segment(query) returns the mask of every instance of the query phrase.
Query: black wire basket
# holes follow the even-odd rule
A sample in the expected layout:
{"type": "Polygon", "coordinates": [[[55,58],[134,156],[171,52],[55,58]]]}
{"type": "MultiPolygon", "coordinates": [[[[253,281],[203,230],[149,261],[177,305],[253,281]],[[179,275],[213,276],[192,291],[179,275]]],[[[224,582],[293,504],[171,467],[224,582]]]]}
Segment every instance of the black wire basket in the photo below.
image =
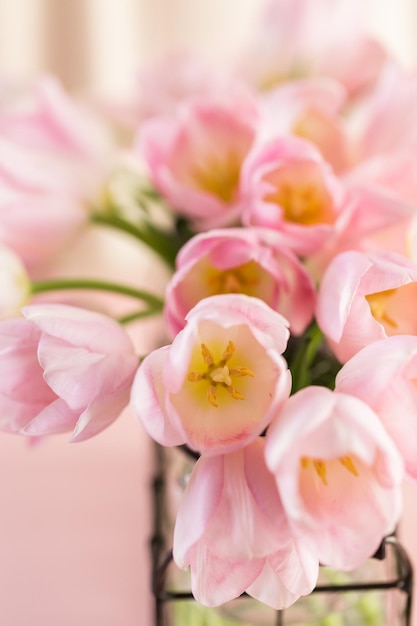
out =
{"type": "Polygon", "coordinates": [[[407,553],[395,535],[388,537],[384,540],[376,554],[362,566],[353,572],[340,572],[321,566],[318,584],[310,595],[297,601],[292,607],[278,612],[245,595],[215,609],[208,609],[196,603],[190,590],[189,574],[179,570],[173,562],[170,546],[177,507],[195,461],[187,450],[176,448],[168,449],[157,446],[156,450],[158,470],[153,483],[154,531],[151,543],[152,555],[152,584],[155,601],[155,626],[345,626],[411,626],[411,617],[413,582],[413,570],[407,553]]]}

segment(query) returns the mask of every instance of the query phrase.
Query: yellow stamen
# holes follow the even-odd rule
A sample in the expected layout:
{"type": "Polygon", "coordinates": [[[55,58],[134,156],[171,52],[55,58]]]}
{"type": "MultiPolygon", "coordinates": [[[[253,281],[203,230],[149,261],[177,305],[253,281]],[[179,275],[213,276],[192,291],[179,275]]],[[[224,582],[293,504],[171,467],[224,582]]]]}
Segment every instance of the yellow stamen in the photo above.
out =
{"type": "Polygon", "coordinates": [[[243,400],[245,399],[242,393],[238,391],[235,387],[231,386],[226,387],[226,388],[228,392],[232,397],[233,398],[237,400],[243,400]]]}
{"type": "Polygon", "coordinates": [[[345,468],[355,476],[359,476],[359,473],[356,467],[353,462],[352,458],[350,456],[340,457],[339,461],[345,468]]]}
{"type": "Polygon", "coordinates": [[[229,340],[228,344],[222,355],[222,362],[227,363],[225,362],[229,361],[235,351],[235,346],[233,342],[229,340]]]}
{"type": "Polygon", "coordinates": [[[205,343],[201,343],[201,354],[207,370],[202,372],[195,370],[189,371],[187,375],[187,381],[194,383],[202,381],[206,381],[210,384],[207,393],[207,400],[211,406],[218,407],[217,385],[219,385],[226,390],[231,397],[236,400],[244,400],[245,397],[233,384],[232,376],[241,377],[248,376],[254,378],[254,373],[250,369],[244,366],[236,366],[229,369],[227,362],[231,359],[235,352],[236,348],[233,342],[229,340],[220,360],[217,363],[212,353],[205,343]]]}
{"type": "Polygon", "coordinates": [[[217,408],[218,407],[216,389],[215,385],[211,385],[208,390],[207,395],[207,399],[209,403],[213,406],[217,408]]]}
{"type": "Polygon", "coordinates": [[[245,367],[232,367],[234,368],[230,368],[229,373],[230,371],[230,375],[240,377],[247,376],[254,377],[254,373],[249,368],[245,367]]]}
{"type": "Polygon", "coordinates": [[[324,461],[320,460],[313,460],[313,465],[316,472],[324,485],[328,486],[327,475],[327,469],[326,464],[324,461]]]}
{"type": "Polygon", "coordinates": [[[201,345],[201,351],[203,359],[206,364],[210,366],[214,364],[214,359],[212,354],[205,344],[203,342],[201,345]]]}
{"type": "Polygon", "coordinates": [[[197,382],[203,379],[204,377],[204,375],[199,372],[195,371],[190,371],[187,376],[187,380],[191,382],[197,382]]]}
{"type": "MultiPolygon", "coordinates": [[[[324,485],[328,486],[327,469],[327,462],[320,459],[315,459],[308,457],[300,457],[300,464],[303,469],[307,469],[309,465],[310,461],[312,461],[314,469],[317,474],[324,485]]],[[[348,456],[341,457],[337,459],[348,471],[356,477],[359,476],[359,472],[356,467],[351,456],[347,455],[348,456]]]]}

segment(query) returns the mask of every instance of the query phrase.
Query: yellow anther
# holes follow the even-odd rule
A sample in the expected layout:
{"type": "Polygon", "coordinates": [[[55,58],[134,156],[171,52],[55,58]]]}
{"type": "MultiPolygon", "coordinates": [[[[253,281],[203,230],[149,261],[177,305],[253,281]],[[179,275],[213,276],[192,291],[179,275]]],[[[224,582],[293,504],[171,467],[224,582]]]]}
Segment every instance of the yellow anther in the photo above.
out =
{"type": "Polygon", "coordinates": [[[197,382],[203,379],[204,377],[204,375],[199,372],[195,371],[190,371],[187,376],[187,380],[191,382],[197,382]]]}
{"type": "Polygon", "coordinates": [[[207,395],[207,399],[209,403],[213,406],[217,408],[218,406],[217,400],[216,387],[213,385],[211,385],[208,390],[207,395]]]}
{"type": "MultiPolygon", "coordinates": [[[[247,376],[254,377],[254,373],[248,368],[244,366],[237,366],[229,368],[227,364],[234,354],[236,349],[233,341],[229,340],[220,360],[216,360],[213,354],[205,343],[200,344],[202,358],[205,364],[202,369],[203,371],[192,370],[187,373],[187,381],[194,383],[204,381],[208,384],[207,395],[207,400],[211,406],[218,407],[218,401],[219,385],[221,390],[225,389],[232,398],[236,400],[244,400],[245,396],[233,385],[233,376],[242,377],[247,376]]],[[[223,391],[221,391],[220,400],[222,397],[223,391]]]]}
{"type": "Polygon", "coordinates": [[[229,340],[228,344],[222,355],[222,362],[227,363],[227,362],[232,356],[235,351],[235,346],[233,342],[229,340]]]}
{"type": "Polygon", "coordinates": [[[230,368],[230,375],[233,376],[241,377],[246,376],[254,377],[254,373],[249,368],[245,367],[232,367],[234,368],[230,368]]]}
{"type": "Polygon", "coordinates": [[[214,364],[214,359],[212,354],[205,344],[203,342],[201,345],[201,352],[203,359],[206,364],[210,366],[214,364]]]}
{"type": "MultiPolygon", "coordinates": [[[[309,457],[301,457],[300,462],[302,469],[306,469],[309,465],[310,461],[312,461],[314,469],[317,474],[324,485],[328,486],[327,469],[327,462],[319,459],[313,459],[309,457]]],[[[351,473],[355,476],[359,476],[359,473],[351,457],[347,455],[334,460],[338,461],[351,473]]]]}
{"type": "Polygon", "coordinates": [[[231,386],[228,386],[227,389],[228,393],[231,395],[233,399],[239,400],[243,400],[245,399],[242,393],[238,391],[235,387],[231,386]]]}
{"type": "Polygon", "coordinates": [[[353,462],[352,458],[350,456],[340,457],[339,461],[345,468],[355,476],[359,476],[359,473],[353,462]]]}
{"type": "Polygon", "coordinates": [[[313,460],[313,465],[316,472],[324,485],[328,486],[327,475],[327,469],[326,464],[324,461],[320,460],[313,460]]]}

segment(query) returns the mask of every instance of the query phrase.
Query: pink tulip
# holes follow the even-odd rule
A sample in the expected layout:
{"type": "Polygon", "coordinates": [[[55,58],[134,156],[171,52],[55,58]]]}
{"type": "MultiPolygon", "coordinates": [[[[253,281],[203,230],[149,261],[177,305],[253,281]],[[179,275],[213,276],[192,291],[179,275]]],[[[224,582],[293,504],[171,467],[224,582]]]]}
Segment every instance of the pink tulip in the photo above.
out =
{"type": "Polygon", "coordinates": [[[95,161],[100,160],[100,155],[107,145],[107,140],[102,127],[95,116],[85,108],[70,97],[56,78],[49,76],[44,76],[39,79],[23,94],[10,98],[11,103],[0,108],[0,136],[22,147],[41,152],[61,154],[67,157],[71,155],[79,159],[95,161]]]}
{"type": "Polygon", "coordinates": [[[246,199],[246,206],[244,220],[247,225],[269,228],[281,232],[292,249],[303,256],[312,254],[321,248],[334,231],[342,205],[344,193],[340,183],[315,146],[305,140],[289,136],[276,138],[254,149],[246,161],[242,173],[242,189],[246,199]]]}
{"type": "Polygon", "coordinates": [[[401,484],[403,476],[403,464],[398,452],[377,416],[367,404],[357,398],[322,387],[306,387],[291,397],[268,430],[265,453],[267,465],[274,476],[292,532],[308,545],[322,564],[344,570],[354,569],[374,553],[385,535],[393,531],[401,513],[401,484]]]}
{"type": "Polygon", "coordinates": [[[113,422],[128,403],[130,388],[138,363],[130,338],[116,322],[98,313],[63,305],[46,304],[29,306],[22,310],[26,318],[7,321],[0,323],[0,365],[2,373],[0,390],[2,421],[1,430],[20,432],[34,437],[72,431],[71,442],[82,441],[97,434],[113,422]]]}
{"type": "Polygon", "coordinates": [[[288,81],[261,95],[260,103],[265,125],[264,136],[268,137],[292,134],[308,140],[318,148],[324,158],[332,167],[335,172],[345,171],[351,166],[353,159],[353,149],[352,142],[341,114],[342,107],[346,100],[346,91],[341,84],[328,78],[314,78],[288,81]]]}
{"type": "Polygon", "coordinates": [[[348,361],[339,372],[336,378],[336,391],[356,396],[367,403],[376,413],[396,445],[404,460],[407,473],[410,478],[417,481],[417,401],[416,390],[417,368],[417,336],[400,335],[382,339],[364,348],[348,361]]]}
{"type": "Polygon", "coordinates": [[[303,332],[312,319],[315,302],[315,291],[312,279],[296,256],[284,246],[281,240],[268,231],[259,229],[231,228],[220,230],[215,230],[195,236],[181,249],[177,258],[177,269],[168,286],[165,301],[165,315],[168,328],[173,337],[184,327],[186,314],[197,302],[205,297],[221,293],[242,293],[260,298],[283,315],[289,320],[291,332],[297,335],[303,332]]]}
{"type": "Polygon", "coordinates": [[[209,98],[193,101],[179,108],[176,118],[154,118],[140,126],[139,147],[148,166],[153,183],[178,213],[191,219],[197,229],[201,230],[235,223],[239,220],[242,208],[242,200],[239,187],[241,166],[254,142],[257,126],[257,115],[253,102],[246,95],[240,96],[233,95],[222,98],[209,98]]]}
{"type": "Polygon", "coordinates": [[[0,242],[8,246],[18,254],[30,269],[54,255],[67,243],[87,219],[89,206],[102,183],[104,166],[105,143],[103,138],[96,133],[89,117],[84,115],[68,97],[59,85],[51,79],[44,79],[38,83],[34,102],[6,110],[0,110],[0,242]]]}
{"type": "Polygon", "coordinates": [[[186,316],[187,325],[175,338],[171,346],[166,346],[149,354],[142,363],[135,378],[132,390],[132,404],[139,418],[150,436],[164,446],[184,444],[204,454],[216,454],[234,451],[254,440],[266,427],[290,392],[291,380],[287,365],[281,354],[285,350],[289,335],[286,320],[259,299],[240,294],[217,295],[201,300],[186,316]]]}
{"type": "Polygon", "coordinates": [[[416,143],[417,137],[417,123],[415,113],[417,105],[417,71],[407,72],[399,65],[392,62],[385,64],[378,80],[374,86],[358,104],[353,110],[354,119],[358,118],[355,131],[357,138],[357,157],[360,162],[365,161],[377,156],[391,157],[395,152],[403,150],[405,146],[416,143]]]}
{"type": "Polygon", "coordinates": [[[345,362],[366,345],[390,335],[407,334],[417,335],[417,320],[414,312],[417,304],[417,265],[402,255],[383,253],[365,253],[349,251],[336,256],[325,272],[319,290],[316,313],[317,322],[327,339],[335,355],[341,362],[345,362]]]}
{"type": "Polygon", "coordinates": [[[243,70],[250,80],[261,88],[266,89],[286,80],[306,76],[328,76],[336,79],[343,83],[351,94],[368,85],[376,78],[386,55],[380,44],[370,37],[365,28],[363,3],[359,0],[268,0],[261,15],[259,26],[254,28],[254,41],[242,61],[243,70]]]}
{"type": "Polygon", "coordinates": [[[194,468],[181,502],[174,533],[174,559],[182,569],[191,568],[192,591],[198,602],[208,606],[216,606],[239,596],[245,591],[250,595],[277,609],[285,608],[294,602],[302,595],[309,594],[317,582],[318,562],[301,544],[293,540],[272,475],[267,470],[264,459],[264,440],[258,439],[248,446],[232,454],[200,458],[194,468]]]}

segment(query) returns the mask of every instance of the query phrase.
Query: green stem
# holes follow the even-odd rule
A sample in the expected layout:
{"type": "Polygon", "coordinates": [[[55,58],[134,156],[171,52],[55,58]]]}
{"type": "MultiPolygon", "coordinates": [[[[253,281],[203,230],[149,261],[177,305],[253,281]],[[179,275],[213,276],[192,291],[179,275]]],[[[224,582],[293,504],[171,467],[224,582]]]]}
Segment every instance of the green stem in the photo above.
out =
{"type": "Polygon", "coordinates": [[[161,312],[161,308],[150,307],[140,311],[136,311],[126,315],[118,318],[118,322],[123,325],[158,314],[161,312]]]}
{"type": "Polygon", "coordinates": [[[175,260],[179,247],[176,243],[174,234],[160,230],[148,223],[140,227],[118,216],[109,214],[93,213],[90,220],[94,223],[113,228],[129,234],[144,243],[153,250],[172,268],[175,266],[175,260]]]}
{"type": "Polygon", "coordinates": [[[162,311],[164,303],[162,299],[146,291],[117,283],[96,279],[74,278],[60,278],[41,281],[36,281],[32,283],[32,294],[37,294],[51,291],[66,290],[95,290],[108,292],[128,296],[140,300],[148,305],[149,309],[153,309],[154,313],[162,311]]]}
{"type": "Polygon", "coordinates": [[[293,381],[292,394],[312,383],[310,374],[312,365],[318,351],[323,341],[323,334],[316,324],[314,323],[303,337],[292,361],[289,365],[292,373],[293,381]]]}

